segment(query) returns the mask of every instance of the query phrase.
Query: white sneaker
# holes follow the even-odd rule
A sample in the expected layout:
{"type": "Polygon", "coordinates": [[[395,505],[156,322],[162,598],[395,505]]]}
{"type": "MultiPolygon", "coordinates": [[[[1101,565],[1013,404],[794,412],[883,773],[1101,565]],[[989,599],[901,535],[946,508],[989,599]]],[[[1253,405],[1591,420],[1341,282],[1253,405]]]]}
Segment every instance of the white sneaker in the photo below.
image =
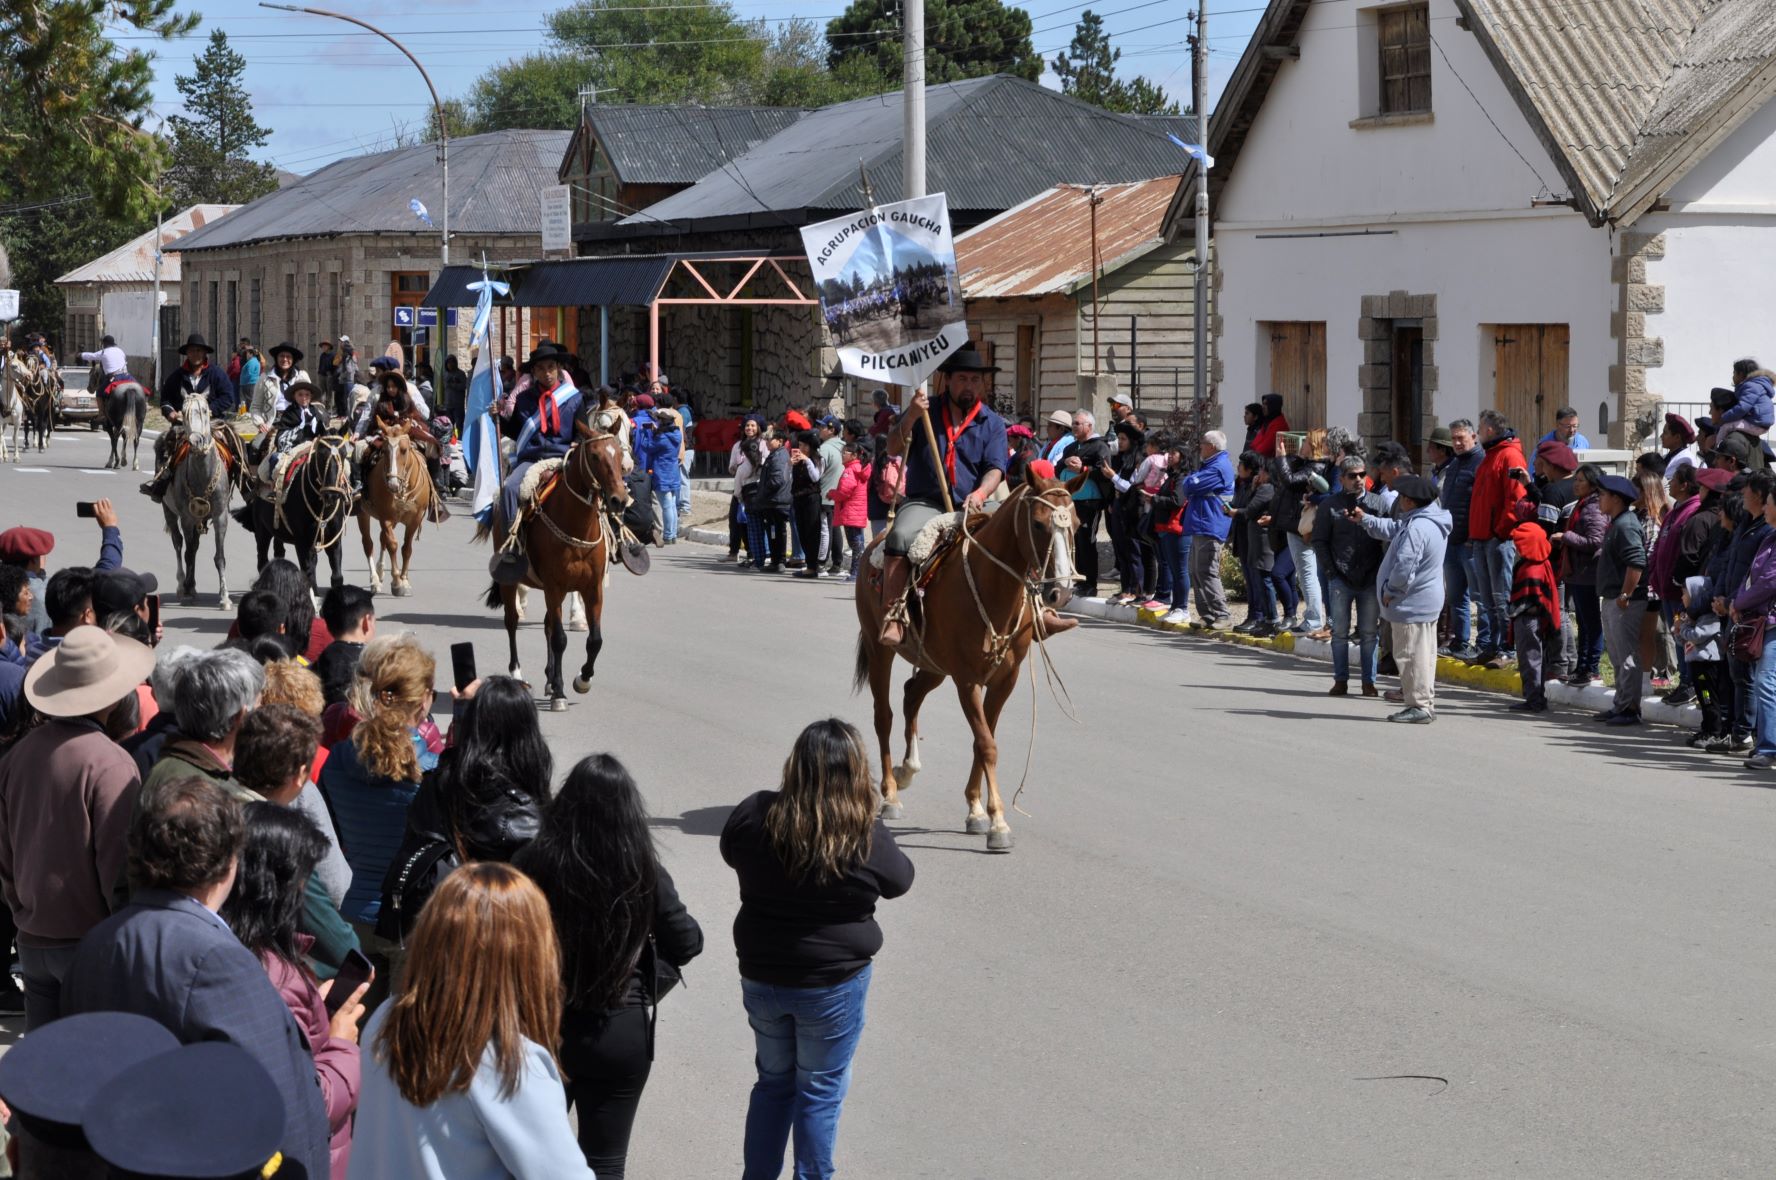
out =
{"type": "Polygon", "coordinates": [[[1174,608],[1162,617],[1161,623],[1167,625],[1187,625],[1190,620],[1190,615],[1187,610],[1180,608],[1174,608]]]}

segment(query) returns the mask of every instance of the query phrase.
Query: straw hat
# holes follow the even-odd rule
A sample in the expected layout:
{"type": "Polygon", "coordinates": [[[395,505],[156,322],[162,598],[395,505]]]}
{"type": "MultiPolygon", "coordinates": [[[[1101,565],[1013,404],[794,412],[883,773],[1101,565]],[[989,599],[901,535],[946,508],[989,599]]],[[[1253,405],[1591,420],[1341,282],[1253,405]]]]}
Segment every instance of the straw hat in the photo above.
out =
{"type": "Polygon", "coordinates": [[[110,634],[95,626],[79,626],[70,631],[62,643],[38,659],[26,675],[24,686],[26,698],[43,714],[56,717],[81,717],[96,713],[121,700],[146,679],[156,662],[152,650],[139,642],[110,634]]]}

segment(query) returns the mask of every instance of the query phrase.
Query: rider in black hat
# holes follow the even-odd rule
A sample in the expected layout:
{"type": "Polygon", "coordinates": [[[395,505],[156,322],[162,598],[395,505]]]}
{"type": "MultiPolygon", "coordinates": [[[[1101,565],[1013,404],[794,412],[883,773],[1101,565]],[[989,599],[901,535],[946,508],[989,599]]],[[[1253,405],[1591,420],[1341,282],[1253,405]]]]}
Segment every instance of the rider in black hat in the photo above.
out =
{"type": "Polygon", "coordinates": [[[948,375],[947,390],[933,402],[922,387],[918,390],[888,436],[889,453],[906,456],[906,491],[884,543],[883,593],[885,616],[879,639],[884,646],[896,646],[903,640],[906,616],[904,599],[910,575],[909,548],[925,524],[943,512],[942,492],[934,457],[919,425],[929,414],[937,447],[936,461],[943,463],[945,484],[966,510],[979,511],[1004,479],[1009,454],[1005,422],[986,402],[997,367],[986,363],[971,341],[942,364],[941,371],[948,375]]]}
{"type": "Polygon", "coordinates": [[[288,403],[288,390],[297,382],[311,381],[309,375],[299,367],[304,355],[301,349],[290,343],[284,342],[275,346],[271,351],[272,366],[263,373],[251,395],[249,414],[262,432],[283,412],[288,403]]]}
{"type": "Polygon", "coordinates": [[[170,427],[162,432],[155,445],[156,477],[139,489],[158,504],[171,481],[172,469],[168,461],[184,437],[181,408],[189,395],[206,397],[213,421],[224,422],[233,417],[237,404],[235,387],[223,368],[212,363],[213,351],[201,335],[192,333],[182,347],[183,364],[169,372],[162,383],[158,394],[161,410],[170,427]]]}

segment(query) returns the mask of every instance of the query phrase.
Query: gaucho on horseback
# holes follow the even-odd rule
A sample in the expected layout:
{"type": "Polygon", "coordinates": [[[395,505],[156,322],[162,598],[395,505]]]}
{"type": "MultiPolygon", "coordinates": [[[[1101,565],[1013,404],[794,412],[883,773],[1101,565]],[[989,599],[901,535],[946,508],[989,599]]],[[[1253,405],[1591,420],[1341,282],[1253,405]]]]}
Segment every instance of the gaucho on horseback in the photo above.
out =
{"type": "MultiPolygon", "coordinates": [[[[575,421],[582,397],[568,373],[575,356],[554,343],[542,342],[524,364],[537,395],[537,407],[519,431],[512,468],[502,486],[499,519],[514,530],[519,522],[519,494],[527,473],[535,463],[545,459],[565,457],[575,441],[575,421]]],[[[502,550],[501,559],[520,570],[526,562],[516,545],[502,550]]]]}
{"type": "Polygon", "coordinates": [[[440,444],[429,428],[429,412],[423,398],[406,380],[393,357],[382,357],[373,362],[376,397],[363,407],[353,431],[359,442],[355,450],[352,478],[353,497],[361,498],[363,491],[363,477],[370,464],[373,454],[384,445],[383,430],[397,424],[405,427],[411,439],[420,444],[430,474],[435,482],[440,444]]]}
{"type": "Polygon", "coordinates": [[[287,401],[266,432],[267,441],[259,467],[260,486],[270,489],[273,505],[281,505],[284,495],[283,481],[276,478],[278,464],[299,447],[325,434],[327,424],[322,412],[312,401],[318,394],[317,386],[305,379],[293,383],[283,391],[287,401]]]}
{"type": "Polygon", "coordinates": [[[940,370],[948,375],[947,391],[933,402],[921,387],[889,434],[889,453],[907,456],[905,493],[885,538],[882,589],[885,612],[878,642],[895,648],[904,640],[907,621],[906,597],[911,570],[908,551],[924,526],[946,510],[930,447],[910,444],[923,419],[930,415],[939,457],[952,494],[962,498],[966,511],[980,512],[1004,479],[1009,453],[1005,421],[983,400],[999,367],[988,364],[970,344],[950,356],[940,370]]]}
{"type": "Polygon", "coordinates": [[[232,418],[236,407],[236,390],[224,369],[212,363],[213,351],[201,335],[192,333],[181,348],[183,363],[168,373],[158,392],[161,412],[170,425],[155,442],[156,477],[139,489],[159,504],[170,484],[186,437],[181,409],[187,396],[196,395],[206,398],[214,422],[223,423],[232,418]]]}

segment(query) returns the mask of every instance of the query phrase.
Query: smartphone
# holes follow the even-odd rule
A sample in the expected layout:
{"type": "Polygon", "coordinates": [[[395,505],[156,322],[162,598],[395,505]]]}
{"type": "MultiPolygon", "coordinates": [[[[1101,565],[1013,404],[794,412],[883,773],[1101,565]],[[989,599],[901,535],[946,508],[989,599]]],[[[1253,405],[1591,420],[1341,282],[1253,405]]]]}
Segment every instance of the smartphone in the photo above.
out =
{"type": "Polygon", "coordinates": [[[361,950],[353,949],[348,952],[337,973],[325,1001],[326,1012],[329,1018],[336,1015],[353,993],[374,975],[373,966],[361,950]]]}
{"type": "Polygon", "coordinates": [[[469,642],[451,644],[451,651],[455,688],[459,692],[465,689],[477,679],[475,658],[473,644],[469,642]]]}
{"type": "Polygon", "coordinates": [[[88,501],[76,502],[76,512],[77,518],[96,518],[96,502],[88,501]]]}
{"type": "Polygon", "coordinates": [[[148,613],[148,626],[151,634],[159,628],[161,619],[161,597],[158,593],[147,595],[145,599],[148,613]]]}

